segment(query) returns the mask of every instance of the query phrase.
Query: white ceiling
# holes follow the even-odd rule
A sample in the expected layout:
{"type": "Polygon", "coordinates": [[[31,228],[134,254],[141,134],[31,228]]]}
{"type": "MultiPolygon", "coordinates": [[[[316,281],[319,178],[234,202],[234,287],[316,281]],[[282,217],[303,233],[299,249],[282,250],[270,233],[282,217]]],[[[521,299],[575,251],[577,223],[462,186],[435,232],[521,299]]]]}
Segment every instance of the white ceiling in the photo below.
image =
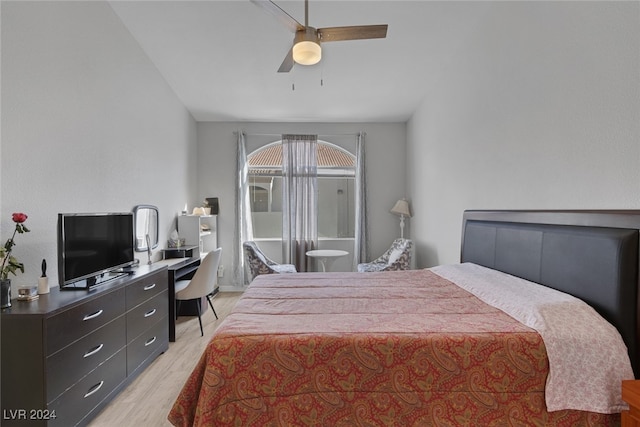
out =
{"type": "MultiPolygon", "coordinates": [[[[323,61],[313,66],[295,65],[291,73],[276,73],[291,45],[294,36],[272,16],[248,0],[175,1],[111,1],[111,6],[174,91],[197,121],[403,122],[409,119],[437,79],[443,65],[459,48],[489,4],[484,2],[430,1],[358,1],[309,0],[309,25],[319,28],[332,26],[389,24],[387,39],[334,42],[323,44],[323,61]]],[[[304,23],[304,0],[276,0],[277,4],[300,22],[304,23]]]]}

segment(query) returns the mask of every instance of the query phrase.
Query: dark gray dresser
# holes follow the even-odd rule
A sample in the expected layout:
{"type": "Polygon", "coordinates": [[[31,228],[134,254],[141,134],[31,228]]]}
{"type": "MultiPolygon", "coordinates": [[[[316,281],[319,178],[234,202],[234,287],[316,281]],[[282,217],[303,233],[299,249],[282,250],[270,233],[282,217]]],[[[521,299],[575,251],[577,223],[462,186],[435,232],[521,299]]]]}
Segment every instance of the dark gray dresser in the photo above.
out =
{"type": "Polygon", "coordinates": [[[167,267],[144,266],[137,267],[135,274],[114,280],[90,290],[61,291],[52,287],[51,292],[32,302],[12,301],[12,307],[3,310],[0,317],[1,341],[1,379],[2,426],[64,426],[85,425],[120,391],[151,363],[157,356],[168,349],[168,303],[167,267]]]}

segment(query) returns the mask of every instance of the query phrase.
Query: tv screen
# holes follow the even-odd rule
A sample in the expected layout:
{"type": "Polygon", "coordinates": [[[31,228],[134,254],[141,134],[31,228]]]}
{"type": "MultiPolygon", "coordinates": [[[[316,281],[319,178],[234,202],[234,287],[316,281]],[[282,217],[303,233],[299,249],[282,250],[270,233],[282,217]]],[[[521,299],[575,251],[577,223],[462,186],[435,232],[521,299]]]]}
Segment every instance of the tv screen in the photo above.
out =
{"type": "Polygon", "coordinates": [[[134,260],[134,244],[133,213],[72,213],[58,215],[58,267],[59,283],[61,288],[85,280],[86,284],[80,287],[88,287],[96,283],[96,279],[113,270],[131,265],[134,260]]]}

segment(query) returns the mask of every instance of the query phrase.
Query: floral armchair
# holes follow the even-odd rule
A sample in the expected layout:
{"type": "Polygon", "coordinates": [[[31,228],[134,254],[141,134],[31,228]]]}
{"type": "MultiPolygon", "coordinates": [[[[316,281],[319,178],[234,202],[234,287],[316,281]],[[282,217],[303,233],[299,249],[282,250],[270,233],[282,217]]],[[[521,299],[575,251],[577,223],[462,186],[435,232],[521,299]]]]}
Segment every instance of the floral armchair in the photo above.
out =
{"type": "Polygon", "coordinates": [[[393,243],[389,249],[381,256],[372,262],[358,264],[357,268],[358,272],[391,271],[402,270],[406,270],[410,269],[413,242],[410,239],[398,238],[393,243]]]}
{"type": "Polygon", "coordinates": [[[278,264],[267,257],[258,247],[255,242],[251,241],[243,242],[243,246],[250,270],[252,279],[261,274],[288,273],[293,273],[297,272],[295,266],[291,264],[278,264]]]}

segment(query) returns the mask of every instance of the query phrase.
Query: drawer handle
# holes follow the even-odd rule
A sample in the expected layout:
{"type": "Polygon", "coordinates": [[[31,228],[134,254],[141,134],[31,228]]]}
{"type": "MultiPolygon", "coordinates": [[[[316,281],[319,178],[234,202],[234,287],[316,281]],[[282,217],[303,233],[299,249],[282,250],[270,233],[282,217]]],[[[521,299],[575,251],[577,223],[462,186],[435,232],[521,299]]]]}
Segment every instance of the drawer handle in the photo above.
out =
{"type": "Polygon", "coordinates": [[[155,288],[156,284],[154,283],[149,285],[148,285],[143,288],[144,291],[147,291],[152,289],[155,288]]]}
{"type": "Polygon", "coordinates": [[[102,343],[90,351],[86,353],[85,353],[83,357],[86,358],[91,356],[99,352],[104,346],[102,343]]]}
{"type": "Polygon", "coordinates": [[[101,382],[93,386],[84,396],[84,398],[86,398],[92,395],[98,391],[103,386],[104,382],[105,381],[101,381],[101,382]]]}
{"type": "Polygon", "coordinates": [[[83,319],[83,321],[85,321],[93,319],[99,316],[103,313],[103,310],[101,308],[100,310],[94,313],[89,315],[85,315],[83,319]]]}
{"type": "Polygon", "coordinates": [[[155,314],[157,310],[157,309],[153,308],[155,309],[153,309],[145,313],[144,316],[146,318],[151,316],[155,314]]]}
{"type": "Polygon", "coordinates": [[[152,344],[156,341],[157,337],[155,335],[154,337],[150,339],[145,342],[145,346],[148,346],[152,344]]]}

